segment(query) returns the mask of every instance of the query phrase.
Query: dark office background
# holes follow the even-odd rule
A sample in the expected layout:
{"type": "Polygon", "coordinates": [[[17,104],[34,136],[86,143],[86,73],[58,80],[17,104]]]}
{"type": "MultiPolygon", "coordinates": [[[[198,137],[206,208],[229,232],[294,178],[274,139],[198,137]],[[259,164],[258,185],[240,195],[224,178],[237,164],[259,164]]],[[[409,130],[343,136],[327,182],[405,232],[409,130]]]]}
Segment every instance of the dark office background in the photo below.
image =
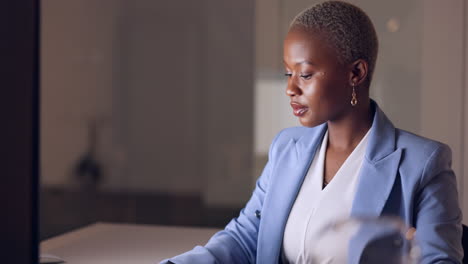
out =
{"type": "Polygon", "coordinates": [[[39,20],[38,2],[33,0],[4,1],[0,6],[0,35],[2,39],[0,43],[0,74],[1,78],[0,115],[2,122],[0,133],[0,158],[2,166],[2,182],[0,186],[0,200],[2,211],[0,226],[1,245],[0,256],[2,263],[36,263],[38,258],[38,223],[37,219],[38,209],[38,131],[39,104],[38,87],[38,73],[39,40],[38,36],[39,20]]]}

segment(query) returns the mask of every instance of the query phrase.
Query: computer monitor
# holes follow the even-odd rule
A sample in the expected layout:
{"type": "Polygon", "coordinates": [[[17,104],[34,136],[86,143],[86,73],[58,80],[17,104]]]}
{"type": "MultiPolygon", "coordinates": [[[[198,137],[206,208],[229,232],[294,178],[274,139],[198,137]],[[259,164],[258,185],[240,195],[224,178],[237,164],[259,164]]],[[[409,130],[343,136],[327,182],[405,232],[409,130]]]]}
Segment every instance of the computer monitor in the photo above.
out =
{"type": "Polygon", "coordinates": [[[39,77],[39,0],[17,0],[13,1],[3,1],[0,7],[0,120],[0,161],[1,166],[0,189],[1,216],[0,221],[0,258],[2,263],[13,263],[18,264],[38,262],[38,180],[39,162],[38,156],[39,144],[39,77]]]}

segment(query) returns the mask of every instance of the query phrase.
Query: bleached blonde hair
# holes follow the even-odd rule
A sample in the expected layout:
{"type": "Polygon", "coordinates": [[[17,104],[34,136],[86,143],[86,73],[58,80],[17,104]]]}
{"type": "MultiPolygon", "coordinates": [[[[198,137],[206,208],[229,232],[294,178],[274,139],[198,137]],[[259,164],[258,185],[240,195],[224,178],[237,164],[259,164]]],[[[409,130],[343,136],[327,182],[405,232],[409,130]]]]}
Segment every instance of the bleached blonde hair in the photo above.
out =
{"type": "Polygon", "coordinates": [[[374,27],[370,19],[366,13],[358,7],[349,3],[342,1],[325,1],[305,9],[294,18],[290,25],[290,29],[297,26],[316,32],[323,33],[329,43],[334,46],[339,60],[343,63],[351,63],[358,59],[364,59],[368,64],[367,85],[370,85],[376,62],[378,51],[378,38],[374,27]]]}

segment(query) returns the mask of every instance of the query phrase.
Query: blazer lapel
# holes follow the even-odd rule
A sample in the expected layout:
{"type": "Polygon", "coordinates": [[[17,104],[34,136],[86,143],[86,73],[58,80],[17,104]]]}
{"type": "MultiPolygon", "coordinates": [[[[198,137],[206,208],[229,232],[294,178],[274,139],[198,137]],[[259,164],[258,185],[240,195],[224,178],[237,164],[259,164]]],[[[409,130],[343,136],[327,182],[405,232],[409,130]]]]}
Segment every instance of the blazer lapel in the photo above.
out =
{"type": "Polygon", "coordinates": [[[263,223],[260,227],[259,240],[268,243],[259,243],[257,248],[258,260],[262,263],[278,263],[279,259],[285,226],[290,212],[312,160],[326,130],[326,124],[323,124],[307,133],[297,141],[291,140],[277,161],[270,182],[272,184],[269,189],[268,196],[265,200],[264,209],[262,212],[263,223]]]}
{"type": "Polygon", "coordinates": [[[380,216],[394,184],[398,171],[399,163],[401,158],[402,150],[396,148],[396,133],[395,128],[373,100],[372,105],[376,108],[373,123],[365,158],[362,165],[355,197],[353,203],[351,215],[355,217],[364,216],[368,216],[375,217],[380,216]]]}
{"type": "Polygon", "coordinates": [[[358,185],[351,212],[351,216],[357,217],[361,216],[375,217],[380,216],[394,184],[397,173],[398,166],[401,156],[401,150],[399,149],[380,161],[375,162],[365,159],[362,166],[358,185]]]}

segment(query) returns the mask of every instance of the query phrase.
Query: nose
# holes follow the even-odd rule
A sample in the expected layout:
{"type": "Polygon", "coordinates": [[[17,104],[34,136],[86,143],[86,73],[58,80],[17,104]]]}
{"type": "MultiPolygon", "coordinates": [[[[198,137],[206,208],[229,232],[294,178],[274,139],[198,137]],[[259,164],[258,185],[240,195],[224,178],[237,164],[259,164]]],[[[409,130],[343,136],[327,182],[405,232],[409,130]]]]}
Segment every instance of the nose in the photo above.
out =
{"type": "Polygon", "coordinates": [[[295,96],[300,95],[300,89],[295,83],[291,77],[288,81],[288,82],[286,90],[286,95],[290,97],[291,97],[295,96]]]}

